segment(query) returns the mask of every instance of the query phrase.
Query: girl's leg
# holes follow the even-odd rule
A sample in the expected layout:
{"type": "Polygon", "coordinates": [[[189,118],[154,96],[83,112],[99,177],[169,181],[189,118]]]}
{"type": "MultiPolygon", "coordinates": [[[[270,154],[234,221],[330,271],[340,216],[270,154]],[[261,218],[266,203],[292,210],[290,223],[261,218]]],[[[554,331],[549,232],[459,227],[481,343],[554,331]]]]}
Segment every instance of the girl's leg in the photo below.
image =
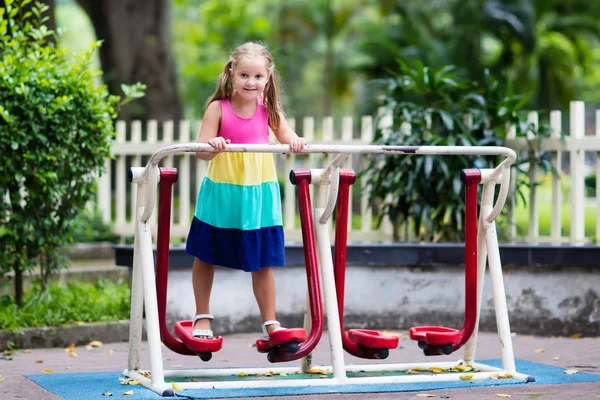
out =
{"type": "MultiPolygon", "coordinates": [[[[210,310],[209,301],[214,278],[214,266],[210,264],[195,258],[193,263],[192,278],[193,288],[196,306],[196,315],[201,314],[209,314],[210,310]]],[[[211,321],[207,319],[200,319],[194,324],[194,329],[211,329],[211,321]]]]}
{"type": "MultiPolygon", "coordinates": [[[[276,294],[273,272],[271,267],[266,267],[259,270],[261,271],[253,272],[252,275],[253,290],[258,305],[263,322],[276,319],[276,300],[275,302],[276,294]]],[[[271,325],[267,327],[269,333],[280,327],[279,325],[271,325]]]]}

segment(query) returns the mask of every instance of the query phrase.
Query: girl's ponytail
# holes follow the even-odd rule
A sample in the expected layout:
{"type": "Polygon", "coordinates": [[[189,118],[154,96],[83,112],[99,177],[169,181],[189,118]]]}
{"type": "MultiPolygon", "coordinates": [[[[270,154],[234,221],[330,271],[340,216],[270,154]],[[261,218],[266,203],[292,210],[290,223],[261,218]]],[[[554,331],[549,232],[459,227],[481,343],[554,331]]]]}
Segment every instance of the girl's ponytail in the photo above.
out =
{"type": "Polygon", "coordinates": [[[277,77],[275,69],[271,68],[269,79],[265,87],[264,94],[264,102],[267,107],[268,113],[268,118],[270,127],[274,130],[278,130],[280,123],[280,114],[282,111],[278,96],[279,92],[277,81],[277,77]]]}
{"type": "Polygon", "coordinates": [[[216,100],[220,100],[225,98],[229,98],[233,92],[233,82],[231,78],[230,69],[232,69],[234,64],[232,59],[230,58],[228,62],[224,66],[223,70],[219,76],[217,86],[215,90],[211,96],[210,96],[205,105],[205,109],[211,103],[216,100]]]}

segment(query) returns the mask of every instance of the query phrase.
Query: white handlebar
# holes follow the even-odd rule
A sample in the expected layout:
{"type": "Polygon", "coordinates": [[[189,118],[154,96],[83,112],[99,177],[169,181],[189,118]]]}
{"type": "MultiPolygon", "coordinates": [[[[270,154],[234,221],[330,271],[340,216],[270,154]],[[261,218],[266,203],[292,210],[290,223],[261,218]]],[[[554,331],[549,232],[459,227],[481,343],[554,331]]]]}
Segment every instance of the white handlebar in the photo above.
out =
{"type": "MultiPolygon", "coordinates": [[[[494,220],[502,209],[508,193],[508,185],[510,177],[509,168],[516,160],[516,154],[511,148],[496,146],[389,146],[367,145],[306,145],[300,154],[322,153],[327,154],[338,154],[326,168],[332,179],[327,205],[320,219],[325,218],[325,222],[331,215],[336,200],[339,183],[339,165],[351,154],[365,154],[448,155],[499,155],[507,158],[496,168],[492,174],[496,178],[502,174],[501,188],[497,203],[488,217],[488,221],[494,220]]],[[[169,155],[192,152],[216,152],[213,147],[205,143],[185,143],[167,146],[157,151],[149,160],[144,170],[142,178],[148,183],[141,221],[145,223],[151,217],[156,199],[156,190],[159,178],[158,165],[162,159],[169,155]]],[[[251,144],[236,144],[227,146],[224,152],[290,153],[289,145],[251,144]]]]}

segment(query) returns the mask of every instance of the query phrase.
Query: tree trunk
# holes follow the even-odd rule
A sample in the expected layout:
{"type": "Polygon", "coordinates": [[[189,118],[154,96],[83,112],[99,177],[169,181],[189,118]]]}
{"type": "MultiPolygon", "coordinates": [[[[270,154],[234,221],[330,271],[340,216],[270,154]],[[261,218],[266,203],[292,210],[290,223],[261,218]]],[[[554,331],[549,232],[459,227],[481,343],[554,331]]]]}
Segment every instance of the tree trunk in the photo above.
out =
{"type": "Polygon", "coordinates": [[[23,278],[23,271],[19,267],[17,262],[13,267],[14,275],[14,285],[15,301],[18,307],[18,308],[22,308],[23,304],[24,283],[23,278]]]}
{"type": "Polygon", "coordinates": [[[119,117],[126,120],[135,119],[180,120],[182,115],[176,84],[176,71],[171,45],[171,13],[169,0],[102,0],[77,0],[89,16],[94,27],[97,38],[104,41],[99,53],[105,81],[111,93],[123,95],[119,85],[140,82],[147,85],[146,97],[122,109],[119,117]]]}

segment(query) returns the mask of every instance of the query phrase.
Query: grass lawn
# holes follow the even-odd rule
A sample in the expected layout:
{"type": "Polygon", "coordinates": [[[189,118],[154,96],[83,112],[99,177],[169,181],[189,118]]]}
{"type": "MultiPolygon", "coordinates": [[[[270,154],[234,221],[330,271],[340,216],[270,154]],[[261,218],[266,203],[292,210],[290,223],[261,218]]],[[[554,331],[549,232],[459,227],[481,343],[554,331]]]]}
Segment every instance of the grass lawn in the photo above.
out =
{"type": "MultiPolygon", "coordinates": [[[[551,198],[551,176],[546,176],[538,187],[537,192],[539,216],[539,232],[540,236],[551,236],[552,207],[551,198]]],[[[563,191],[562,196],[563,204],[562,202],[561,229],[562,235],[568,237],[570,234],[571,211],[570,194],[570,190],[564,190],[568,184],[567,177],[563,177],[562,181],[563,191]]],[[[597,212],[594,200],[587,198],[584,212],[585,218],[585,237],[595,239],[596,219],[597,212]]],[[[519,201],[516,208],[517,235],[521,236],[526,236],[528,232],[529,220],[529,206],[519,201]]],[[[529,195],[529,189],[527,188],[523,191],[527,199],[529,195]]]]}

